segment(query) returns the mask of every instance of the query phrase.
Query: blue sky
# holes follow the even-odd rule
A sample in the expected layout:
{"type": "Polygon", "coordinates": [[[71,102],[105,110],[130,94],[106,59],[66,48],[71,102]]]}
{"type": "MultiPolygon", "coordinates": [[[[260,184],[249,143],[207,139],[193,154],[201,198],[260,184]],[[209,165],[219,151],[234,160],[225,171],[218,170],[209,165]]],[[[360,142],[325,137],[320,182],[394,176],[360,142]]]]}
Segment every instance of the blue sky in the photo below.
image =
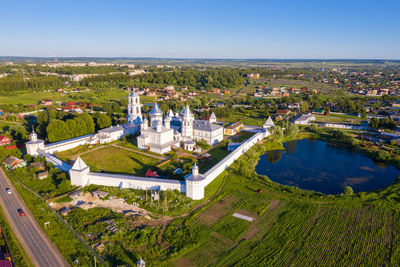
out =
{"type": "Polygon", "coordinates": [[[311,1],[307,0],[243,1],[194,0],[178,1],[133,0],[129,1],[109,0],[27,1],[23,0],[13,1],[0,0],[0,56],[53,56],[55,51],[58,57],[80,56],[115,57],[168,57],[191,58],[308,58],[400,59],[400,0],[329,0],[311,1]]]}

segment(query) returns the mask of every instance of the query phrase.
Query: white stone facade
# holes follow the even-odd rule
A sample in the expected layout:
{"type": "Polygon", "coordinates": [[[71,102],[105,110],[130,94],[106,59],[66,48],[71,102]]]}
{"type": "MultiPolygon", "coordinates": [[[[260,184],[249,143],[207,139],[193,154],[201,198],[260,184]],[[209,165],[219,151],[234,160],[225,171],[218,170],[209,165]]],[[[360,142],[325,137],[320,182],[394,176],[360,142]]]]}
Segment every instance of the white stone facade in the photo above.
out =
{"type": "Polygon", "coordinates": [[[187,105],[181,115],[177,114],[176,115],[170,110],[165,118],[163,124],[163,113],[156,103],[150,113],[150,126],[149,126],[146,118],[143,119],[141,134],[137,139],[139,148],[161,154],[168,152],[174,147],[179,147],[181,141],[185,150],[195,151],[195,145],[184,145],[191,141],[195,141],[206,140],[209,145],[214,145],[223,140],[223,127],[213,123],[217,121],[214,113],[211,115],[210,120],[195,120],[193,114],[187,105]]]}

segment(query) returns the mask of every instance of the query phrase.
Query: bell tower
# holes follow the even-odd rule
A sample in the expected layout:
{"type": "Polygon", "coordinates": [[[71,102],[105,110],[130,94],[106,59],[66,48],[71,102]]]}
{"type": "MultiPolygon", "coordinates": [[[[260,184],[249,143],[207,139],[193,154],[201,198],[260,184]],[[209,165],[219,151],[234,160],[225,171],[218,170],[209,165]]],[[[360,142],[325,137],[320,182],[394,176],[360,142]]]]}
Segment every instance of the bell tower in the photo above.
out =
{"type": "Polygon", "coordinates": [[[128,110],[128,123],[140,124],[141,122],[141,116],[142,118],[141,111],[140,98],[136,91],[132,91],[129,95],[128,110]]]}

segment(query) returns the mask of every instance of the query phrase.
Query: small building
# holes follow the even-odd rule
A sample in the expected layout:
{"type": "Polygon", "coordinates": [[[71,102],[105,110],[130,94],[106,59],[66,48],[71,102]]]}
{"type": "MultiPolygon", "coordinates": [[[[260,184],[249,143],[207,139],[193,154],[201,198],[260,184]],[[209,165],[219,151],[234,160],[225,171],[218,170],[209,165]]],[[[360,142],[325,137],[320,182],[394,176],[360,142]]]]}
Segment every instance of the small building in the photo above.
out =
{"type": "Polygon", "coordinates": [[[8,156],[4,161],[7,168],[12,169],[18,168],[21,167],[25,167],[26,165],[26,161],[19,159],[14,156],[8,156]]]}
{"type": "Polygon", "coordinates": [[[68,195],[70,196],[70,197],[74,199],[77,198],[81,197],[82,195],[83,197],[83,191],[79,190],[74,192],[68,195]]]}
{"type": "Polygon", "coordinates": [[[50,174],[46,171],[41,171],[36,174],[38,179],[41,180],[42,180],[48,177],[49,175],[50,174]]]}
{"type": "Polygon", "coordinates": [[[30,163],[30,167],[33,168],[37,168],[39,170],[44,170],[45,167],[43,163],[39,161],[40,162],[36,162],[30,163]]]}
{"type": "Polygon", "coordinates": [[[175,169],[173,173],[178,175],[182,173],[184,171],[180,168],[176,168],[178,169],[175,169]]]}
{"type": "Polygon", "coordinates": [[[324,115],[324,110],[322,109],[313,109],[312,112],[312,114],[320,115],[324,115]]]}
{"type": "Polygon", "coordinates": [[[109,193],[107,192],[102,191],[98,190],[93,191],[91,192],[92,196],[99,198],[99,199],[102,198],[106,197],[109,193]]]}
{"type": "Polygon", "coordinates": [[[289,110],[278,109],[276,113],[278,115],[285,116],[289,115],[291,111],[289,110]]]}
{"type": "Polygon", "coordinates": [[[298,118],[294,120],[294,124],[303,125],[309,125],[311,121],[315,120],[316,118],[310,114],[304,114],[302,115],[298,118]]]}
{"type": "Polygon", "coordinates": [[[39,103],[42,105],[48,106],[53,105],[53,100],[43,100],[39,103]]]}
{"type": "Polygon", "coordinates": [[[243,127],[244,126],[243,123],[239,122],[238,122],[231,124],[224,128],[224,134],[227,135],[234,135],[240,132],[240,131],[243,127]]]}
{"type": "Polygon", "coordinates": [[[288,107],[290,109],[300,109],[300,107],[299,103],[291,103],[293,104],[289,104],[288,107]]]}
{"type": "Polygon", "coordinates": [[[184,144],[184,150],[191,151],[195,150],[194,149],[194,147],[196,143],[194,141],[188,140],[190,141],[185,141],[184,144]]]}
{"type": "Polygon", "coordinates": [[[156,178],[160,177],[159,176],[156,171],[147,170],[145,174],[145,177],[156,178]]]}
{"type": "Polygon", "coordinates": [[[1,135],[0,138],[0,146],[10,145],[12,141],[12,139],[3,135],[1,135]]]}
{"type": "Polygon", "coordinates": [[[260,74],[258,73],[251,73],[247,74],[248,79],[249,78],[253,78],[258,79],[260,78],[260,74]]]}
{"type": "Polygon", "coordinates": [[[215,106],[213,107],[218,107],[222,108],[226,106],[223,104],[225,103],[217,102],[213,104],[215,106]]]}
{"type": "Polygon", "coordinates": [[[103,144],[115,141],[120,139],[124,134],[124,129],[122,126],[118,125],[116,126],[111,126],[109,127],[98,131],[98,134],[96,134],[97,139],[101,145],[102,144],[103,144]]]}

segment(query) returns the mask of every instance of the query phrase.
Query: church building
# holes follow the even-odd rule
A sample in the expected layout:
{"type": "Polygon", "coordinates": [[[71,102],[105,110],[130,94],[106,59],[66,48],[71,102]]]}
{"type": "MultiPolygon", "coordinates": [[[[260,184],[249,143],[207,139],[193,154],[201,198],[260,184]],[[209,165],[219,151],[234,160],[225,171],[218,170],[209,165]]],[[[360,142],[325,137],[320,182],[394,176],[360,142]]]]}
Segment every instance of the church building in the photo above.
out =
{"type": "Polygon", "coordinates": [[[223,140],[223,127],[216,124],[216,117],[214,113],[211,115],[209,120],[195,120],[194,115],[187,104],[185,108],[180,114],[176,113],[176,116],[170,109],[163,123],[163,112],[161,111],[156,103],[150,113],[150,125],[149,127],[147,119],[143,119],[141,134],[137,139],[139,148],[162,154],[170,151],[174,147],[179,147],[182,141],[184,144],[184,149],[190,150],[194,150],[194,141],[205,140],[209,145],[214,145],[223,140]]]}

